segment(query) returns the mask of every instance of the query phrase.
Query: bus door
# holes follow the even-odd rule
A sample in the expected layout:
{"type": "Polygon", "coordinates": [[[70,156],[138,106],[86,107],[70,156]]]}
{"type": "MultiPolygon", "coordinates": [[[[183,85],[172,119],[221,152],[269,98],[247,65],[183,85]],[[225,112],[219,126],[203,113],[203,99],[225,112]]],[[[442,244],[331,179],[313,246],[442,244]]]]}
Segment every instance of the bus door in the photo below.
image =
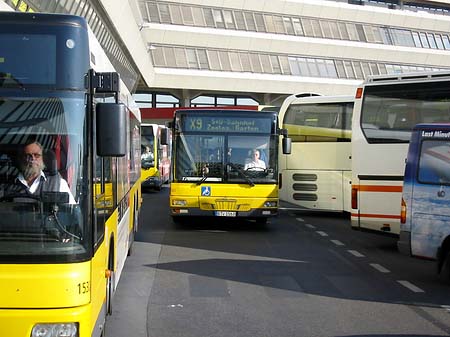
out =
{"type": "Polygon", "coordinates": [[[432,258],[436,258],[437,248],[442,244],[442,240],[450,234],[450,138],[445,138],[445,135],[450,136],[450,128],[448,125],[446,131],[436,130],[419,130],[419,135],[422,139],[422,142],[410,144],[419,144],[420,149],[410,149],[410,153],[416,151],[411,155],[419,155],[416,161],[417,172],[411,178],[412,183],[410,209],[408,212],[411,217],[411,255],[432,258]]]}

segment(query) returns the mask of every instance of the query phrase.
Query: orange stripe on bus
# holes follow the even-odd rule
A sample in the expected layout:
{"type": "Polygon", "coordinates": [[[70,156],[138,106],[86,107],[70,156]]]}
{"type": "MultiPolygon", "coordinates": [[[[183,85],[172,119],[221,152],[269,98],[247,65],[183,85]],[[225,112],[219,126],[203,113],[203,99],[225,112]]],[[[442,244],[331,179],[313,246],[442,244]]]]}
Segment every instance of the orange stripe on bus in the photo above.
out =
{"type": "Polygon", "coordinates": [[[389,219],[400,219],[400,215],[395,215],[377,214],[364,214],[352,213],[351,215],[352,217],[361,218],[372,218],[389,219]]]}
{"type": "Polygon", "coordinates": [[[353,185],[353,188],[359,190],[357,191],[372,192],[402,192],[402,186],[379,185],[353,185]]]}

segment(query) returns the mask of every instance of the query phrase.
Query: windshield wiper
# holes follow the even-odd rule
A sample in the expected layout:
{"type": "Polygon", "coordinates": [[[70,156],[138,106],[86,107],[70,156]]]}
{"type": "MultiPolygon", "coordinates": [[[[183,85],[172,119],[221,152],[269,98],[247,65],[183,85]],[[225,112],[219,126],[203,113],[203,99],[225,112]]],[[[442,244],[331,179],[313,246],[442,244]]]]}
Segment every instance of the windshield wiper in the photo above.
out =
{"type": "Polygon", "coordinates": [[[204,175],[200,180],[196,182],[196,185],[200,185],[201,184],[205,181],[207,181],[205,180],[209,177],[206,175],[204,175]]]}
{"type": "Polygon", "coordinates": [[[246,181],[250,186],[255,186],[255,184],[245,173],[240,167],[232,163],[227,163],[227,165],[228,165],[236,170],[246,181]]]}

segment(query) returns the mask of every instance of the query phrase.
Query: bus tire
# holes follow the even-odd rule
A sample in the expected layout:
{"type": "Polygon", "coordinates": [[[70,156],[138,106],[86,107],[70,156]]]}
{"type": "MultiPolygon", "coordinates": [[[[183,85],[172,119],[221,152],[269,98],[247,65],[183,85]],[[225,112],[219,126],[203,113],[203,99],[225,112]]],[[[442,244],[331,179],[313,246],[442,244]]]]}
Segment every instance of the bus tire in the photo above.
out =
{"type": "Polygon", "coordinates": [[[110,275],[107,280],[107,285],[106,290],[107,294],[106,301],[106,309],[107,315],[111,315],[113,311],[112,306],[112,300],[114,292],[115,274],[113,270],[110,270],[110,275]]]}
{"type": "Polygon", "coordinates": [[[175,216],[171,216],[172,220],[172,223],[176,225],[180,225],[184,223],[185,219],[183,217],[175,216]]]}
{"type": "Polygon", "coordinates": [[[129,239],[129,244],[127,254],[127,256],[131,256],[133,251],[133,245],[135,238],[135,230],[133,225],[133,228],[130,234],[129,239]]]}
{"type": "Polygon", "coordinates": [[[443,253],[443,257],[442,266],[439,274],[439,278],[443,281],[448,282],[450,282],[450,250],[447,250],[447,251],[443,253]]]}
{"type": "MultiPolygon", "coordinates": [[[[139,216],[139,213],[135,206],[132,231],[131,231],[129,239],[129,245],[128,249],[127,256],[131,256],[133,249],[133,245],[135,238],[135,233],[137,232],[139,216]]],[[[136,199],[135,201],[135,205],[136,205],[136,199]]]]}
{"type": "MultiPolygon", "coordinates": [[[[111,248],[110,251],[108,259],[108,266],[109,276],[107,277],[106,288],[106,313],[107,315],[111,315],[113,311],[112,306],[113,308],[112,301],[115,291],[114,286],[115,288],[115,282],[114,261],[114,252],[111,248]]],[[[111,238],[110,248],[111,247],[113,247],[113,238],[111,238]]]]}
{"type": "Polygon", "coordinates": [[[257,225],[266,225],[268,221],[268,218],[264,217],[260,218],[256,218],[255,221],[257,225]]]}

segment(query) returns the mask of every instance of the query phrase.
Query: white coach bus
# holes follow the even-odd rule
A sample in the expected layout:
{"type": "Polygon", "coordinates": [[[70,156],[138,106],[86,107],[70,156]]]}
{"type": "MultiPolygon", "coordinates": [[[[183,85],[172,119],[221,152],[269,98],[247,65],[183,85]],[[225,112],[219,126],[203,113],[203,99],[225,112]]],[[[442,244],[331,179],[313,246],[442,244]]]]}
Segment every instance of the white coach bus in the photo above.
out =
{"type": "Polygon", "coordinates": [[[450,72],[426,72],[370,77],[357,89],[355,103],[352,130],[352,205],[351,219],[352,228],[368,230],[399,235],[400,227],[401,198],[406,155],[413,127],[419,123],[450,122],[450,72]]]}
{"type": "Polygon", "coordinates": [[[280,199],[286,207],[313,210],[345,212],[350,212],[351,178],[351,123],[354,100],[354,96],[322,96],[315,94],[298,94],[287,97],[279,110],[279,118],[283,128],[288,130],[288,134],[292,141],[292,148],[291,155],[280,157],[280,170],[282,177],[282,182],[280,190],[280,199]]]}

